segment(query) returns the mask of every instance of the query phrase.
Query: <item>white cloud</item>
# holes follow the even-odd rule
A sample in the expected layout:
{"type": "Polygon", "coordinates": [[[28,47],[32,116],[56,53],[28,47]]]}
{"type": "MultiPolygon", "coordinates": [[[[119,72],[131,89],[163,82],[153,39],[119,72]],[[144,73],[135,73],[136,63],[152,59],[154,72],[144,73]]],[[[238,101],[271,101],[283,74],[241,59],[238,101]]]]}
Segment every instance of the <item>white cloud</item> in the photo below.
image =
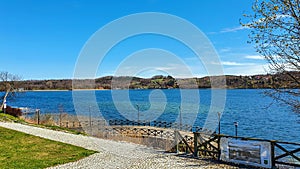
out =
{"type": "Polygon", "coordinates": [[[210,63],[216,65],[231,66],[239,66],[252,65],[256,65],[253,63],[242,63],[227,61],[221,61],[220,63],[214,62],[210,63]]]}
{"type": "Polygon", "coordinates": [[[240,66],[245,64],[242,63],[232,62],[228,61],[224,61],[220,63],[225,66],[240,66]]]}
{"type": "Polygon", "coordinates": [[[259,55],[249,55],[244,57],[247,59],[251,59],[260,60],[264,60],[264,57],[259,55]]]}
{"type": "Polygon", "coordinates": [[[220,53],[227,53],[232,51],[232,49],[230,48],[223,48],[218,51],[220,53]]]}
{"type": "MultiPolygon", "coordinates": [[[[245,24],[245,26],[239,26],[231,28],[226,28],[219,32],[222,33],[236,32],[241,30],[250,29],[247,25],[250,24],[248,25],[252,24],[251,23],[245,24]]],[[[265,18],[261,18],[253,22],[256,23],[261,23],[266,22],[266,20],[282,19],[289,18],[293,18],[289,15],[276,15],[276,16],[272,18],[272,17],[265,18]]]]}
{"type": "Polygon", "coordinates": [[[226,75],[252,75],[261,74],[265,74],[267,73],[269,69],[268,70],[268,65],[266,64],[262,64],[264,65],[252,65],[244,66],[232,67],[224,68],[224,71],[226,75]]]}
{"type": "Polygon", "coordinates": [[[239,26],[237,27],[231,28],[227,28],[223,29],[220,33],[224,33],[235,32],[246,29],[250,29],[247,27],[243,26],[239,26]]]}

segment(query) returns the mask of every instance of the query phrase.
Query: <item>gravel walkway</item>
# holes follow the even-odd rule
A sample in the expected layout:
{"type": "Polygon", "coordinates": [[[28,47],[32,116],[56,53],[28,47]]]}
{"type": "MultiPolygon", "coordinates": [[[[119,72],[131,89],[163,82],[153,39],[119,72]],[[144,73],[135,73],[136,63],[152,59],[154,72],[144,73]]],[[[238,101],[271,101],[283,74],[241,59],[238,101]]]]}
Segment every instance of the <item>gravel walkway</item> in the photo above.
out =
{"type": "Polygon", "coordinates": [[[235,167],[223,164],[216,164],[208,162],[204,160],[199,160],[175,156],[175,154],[167,154],[153,149],[145,146],[124,142],[119,142],[91,137],[71,134],[63,132],[56,131],[15,123],[6,123],[0,122],[0,126],[11,129],[48,139],[66,143],[82,147],[87,149],[94,150],[100,152],[78,161],[65,164],[59,166],[51,167],[51,169],[77,168],[84,169],[82,168],[95,169],[100,169],[131,168],[135,169],[142,168],[161,168],[159,169],[170,168],[178,169],[187,168],[209,168],[213,169],[226,168],[230,169],[235,167]]]}

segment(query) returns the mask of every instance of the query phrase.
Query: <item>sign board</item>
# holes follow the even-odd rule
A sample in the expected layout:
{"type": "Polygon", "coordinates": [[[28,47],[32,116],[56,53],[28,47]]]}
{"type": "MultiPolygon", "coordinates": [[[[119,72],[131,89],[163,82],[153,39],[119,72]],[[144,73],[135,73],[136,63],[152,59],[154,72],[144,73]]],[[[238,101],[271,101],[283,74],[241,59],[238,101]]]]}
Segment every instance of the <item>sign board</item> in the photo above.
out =
{"type": "Polygon", "coordinates": [[[233,138],[226,138],[222,137],[220,141],[221,153],[220,159],[224,161],[254,166],[258,167],[271,168],[271,146],[270,142],[257,141],[249,140],[240,140],[233,138]]]}

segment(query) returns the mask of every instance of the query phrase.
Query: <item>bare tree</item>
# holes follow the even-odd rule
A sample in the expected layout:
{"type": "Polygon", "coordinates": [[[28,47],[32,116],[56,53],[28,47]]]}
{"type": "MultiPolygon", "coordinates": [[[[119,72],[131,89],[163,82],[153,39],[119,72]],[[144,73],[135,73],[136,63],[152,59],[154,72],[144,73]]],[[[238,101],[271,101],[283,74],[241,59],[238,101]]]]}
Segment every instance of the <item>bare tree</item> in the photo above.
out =
{"type": "Polygon", "coordinates": [[[11,96],[15,96],[15,95],[18,90],[18,86],[21,79],[21,77],[17,75],[12,74],[8,72],[0,72],[0,91],[3,91],[0,96],[1,101],[1,105],[0,110],[2,110],[4,105],[4,101],[9,97],[11,96]]]}
{"type": "MultiPolygon", "coordinates": [[[[274,85],[274,90],[266,92],[268,95],[285,104],[292,106],[294,110],[300,112],[300,98],[299,100],[300,92],[300,79],[299,75],[300,67],[300,0],[264,0],[260,1],[256,0],[253,5],[253,14],[245,15],[245,19],[249,19],[242,25],[250,29],[251,31],[249,35],[250,40],[249,43],[253,43],[258,53],[262,55],[269,63],[269,68],[271,73],[284,74],[288,75],[296,85],[296,89],[281,89],[274,85]]],[[[283,84],[285,79],[281,79],[283,84]]]]}

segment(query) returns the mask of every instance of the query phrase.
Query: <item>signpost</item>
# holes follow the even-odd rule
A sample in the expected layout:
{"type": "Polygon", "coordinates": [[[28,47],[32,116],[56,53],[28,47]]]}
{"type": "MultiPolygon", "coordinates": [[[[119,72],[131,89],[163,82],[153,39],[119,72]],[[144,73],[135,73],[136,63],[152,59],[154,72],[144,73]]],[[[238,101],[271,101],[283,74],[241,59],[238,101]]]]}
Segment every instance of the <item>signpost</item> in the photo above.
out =
{"type": "Polygon", "coordinates": [[[179,130],[183,129],[182,128],[182,113],[180,105],[179,108],[179,121],[180,119],[179,124],[179,130]]]}
{"type": "Polygon", "coordinates": [[[140,114],[139,105],[138,104],[136,105],[137,109],[137,120],[139,126],[140,117],[140,114]]]}
{"type": "Polygon", "coordinates": [[[238,122],[234,122],[235,130],[235,134],[236,138],[238,135],[238,131],[237,130],[238,126],[238,122]]]}
{"type": "Polygon", "coordinates": [[[221,118],[221,112],[218,112],[218,133],[220,136],[221,130],[221,120],[220,122],[221,118]]]}
{"type": "Polygon", "coordinates": [[[256,166],[256,167],[271,168],[271,146],[270,142],[266,142],[250,140],[239,140],[231,138],[227,138],[223,137],[220,142],[221,152],[221,154],[220,159],[224,161],[236,163],[241,164],[256,166]]]}

